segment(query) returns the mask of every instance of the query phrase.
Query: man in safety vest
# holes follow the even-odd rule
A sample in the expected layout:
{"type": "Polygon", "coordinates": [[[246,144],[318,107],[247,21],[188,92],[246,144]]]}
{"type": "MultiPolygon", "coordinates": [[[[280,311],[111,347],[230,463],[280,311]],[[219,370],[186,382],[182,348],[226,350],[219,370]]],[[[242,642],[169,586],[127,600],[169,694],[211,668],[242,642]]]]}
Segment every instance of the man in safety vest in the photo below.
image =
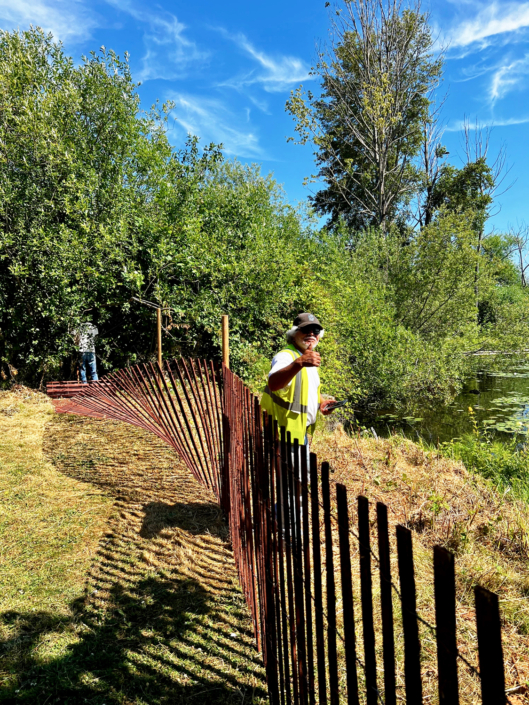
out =
{"type": "Polygon", "coordinates": [[[273,358],[267,384],[261,400],[261,407],[278,422],[279,427],[284,426],[291,436],[292,444],[296,438],[300,445],[308,445],[307,432],[312,434],[319,409],[325,415],[332,412],[325,409],[333,399],[320,400],[320,382],[318,370],[321,362],[320,354],[314,350],[325,333],[317,318],[312,313],[301,313],[294,320],[292,329],[287,332],[287,346],[273,358]]]}

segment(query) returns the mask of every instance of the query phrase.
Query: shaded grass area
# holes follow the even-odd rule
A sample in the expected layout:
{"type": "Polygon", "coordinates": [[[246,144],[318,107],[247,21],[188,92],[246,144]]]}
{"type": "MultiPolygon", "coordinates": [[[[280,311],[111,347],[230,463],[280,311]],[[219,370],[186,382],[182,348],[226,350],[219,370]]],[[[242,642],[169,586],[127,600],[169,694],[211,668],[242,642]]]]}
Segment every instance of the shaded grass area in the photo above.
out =
{"type": "Polygon", "coordinates": [[[17,412],[0,415],[1,491],[8,508],[7,521],[2,520],[2,555],[0,613],[0,701],[38,703],[266,703],[263,673],[227,539],[227,528],[213,496],[193,479],[168,447],[151,434],[120,423],[54,414],[45,397],[21,393],[0,396],[0,410],[17,406],[17,412]],[[33,487],[32,511],[19,487],[33,487]],[[32,418],[34,438],[29,452],[27,425],[32,418]],[[37,427],[41,424],[40,451],[37,427]]]}
{"type": "MultiPolygon", "coordinates": [[[[529,508],[525,503],[497,490],[492,483],[467,471],[461,463],[444,457],[436,451],[428,451],[400,436],[384,439],[347,435],[340,426],[329,432],[321,431],[315,435],[311,449],[330,463],[332,484],[338,482],[347,485],[350,517],[355,523],[358,517],[356,497],[361,494],[369,498],[372,524],[371,546],[377,552],[375,505],[378,500],[387,505],[391,539],[393,581],[398,586],[398,575],[395,527],[398,522],[412,529],[417,591],[417,609],[420,616],[435,627],[432,548],[437,543],[456,553],[458,649],[474,667],[478,667],[473,588],[477,583],[497,593],[500,598],[506,683],[512,705],[529,702],[529,508]]],[[[436,637],[421,623],[419,627],[422,644],[421,667],[425,702],[438,703],[436,637]]],[[[393,594],[395,622],[397,688],[399,699],[404,700],[404,660],[402,618],[399,601],[393,594]]],[[[373,560],[373,594],[379,688],[383,683],[382,648],[379,576],[373,560]]],[[[459,660],[460,703],[481,703],[480,682],[463,663],[459,660]]],[[[358,601],[360,593],[358,542],[352,539],[353,589],[358,601]]],[[[355,609],[355,627],[359,644],[363,644],[361,612],[357,601],[355,609]]],[[[343,633],[341,592],[338,586],[337,614],[339,631],[343,633]]],[[[340,678],[344,684],[343,643],[338,638],[340,678]]],[[[334,566],[339,565],[338,540],[334,545],[334,566]]],[[[364,672],[359,668],[359,682],[364,683],[364,672]]],[[[336,493],[331,485],[331,497],[336,493]]]]}

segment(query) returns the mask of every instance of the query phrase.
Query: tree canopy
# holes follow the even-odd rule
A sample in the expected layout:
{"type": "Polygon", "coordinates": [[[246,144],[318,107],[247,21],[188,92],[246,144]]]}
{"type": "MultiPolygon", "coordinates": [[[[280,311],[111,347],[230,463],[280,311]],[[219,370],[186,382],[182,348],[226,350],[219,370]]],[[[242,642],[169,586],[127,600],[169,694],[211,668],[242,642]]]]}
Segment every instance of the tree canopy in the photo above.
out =
{"type": "MultiPolygon", "coordinates": [[[[486,162],[478,159],[459,170],[441,164],[429,191],[432,205],[428,224],[414,229],[400,220],[401,207],[415,178],[411,159],[421,139],[419,125],[428,107],[423,88],[437,77],[438,66],[418,47],[414,55],[425,73],[406,127],[391,129],[399,151],[389,158],[386,185],[396,193],[382,218],[361,209],[358,198],[344,216],[337,204],[333,227],[320,227],[309,208],[293,208],[271,175],[223,156],[221,145],[201,146],[193,135],[180,150],[169,144],[166,125],[172,106],[157,104],[143,113],[127,60],[103,48],[76,63],[53,38],[38,29],[0,35],[0,373],[7,383],[16,376],[30,383],[75,376],[76,352],[72,332],[83,320],[97,324],[100,332],[97,349],[101,373],[154,358],[155,315],[141,300],[164,308],[164,354],[220,358],[220,316],[229,313],[232,366],[256,390],[261,389],[272,356],[283,344],[285,331],[299,311],[312,310],[329,331],[322,342],[322,379],[327,392],[351,397],[363,408],[449,399],[472,364],[467,352],[492,345],[515,351],[528,334],[527,297],[510,257],[512,238],[484,233],[494,179],[486,162]]],[[[381,180],[357,140],[352,159],[370,189],[381,180]]],[[[429,43],[425,18],[404,13],[391,25],[399,36],[411,25],[423,32],[422,48],[429,43]]],[[[366,96],[386,96],[373,87],[358,95],[357,112],[366,96]]],[[[359,40],[347,34],[351,47],[359,40]]]]}
{"type": "Polygon", "coordinates": [[[317,95],[298,88],[287,103],[287,109],[294,118],[300,142],[313,141],[316,149],[316,162],[320,168],[314,178],[326,184],[311,200],[320,214],[328,214],[333,225],[342,217],[353,230],[375,225],[384,228],[395,219],[416,189],[419,178],[416,158],[421,152],[424,125],[430,120],[430,95],[440,78],[443,59],[434,56],[432,35],[427,15],[421,12],[419,2],[410,7],[403,7],[403,3],[384,0],[352,0],[343,4],[332,21],[330,45],[320,50],[312,74],[320,79],[321,89],[317,95]]]}

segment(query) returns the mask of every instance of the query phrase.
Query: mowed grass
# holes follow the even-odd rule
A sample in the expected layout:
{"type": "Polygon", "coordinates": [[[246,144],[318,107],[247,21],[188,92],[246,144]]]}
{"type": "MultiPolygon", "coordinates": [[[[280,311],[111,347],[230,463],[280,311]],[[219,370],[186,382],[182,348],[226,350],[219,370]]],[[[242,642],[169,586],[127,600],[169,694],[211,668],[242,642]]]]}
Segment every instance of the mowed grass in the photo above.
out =
{"type": "Polygon", "coordinates": [[[212,495],[198,484],[165,445],[151,434],[120,423],[56,414],[46,396],[22,389],[0,395],[0,701],[36,703],[266,703],[264,676],[244,601],[237,582],[225,521],[212,495]]]}

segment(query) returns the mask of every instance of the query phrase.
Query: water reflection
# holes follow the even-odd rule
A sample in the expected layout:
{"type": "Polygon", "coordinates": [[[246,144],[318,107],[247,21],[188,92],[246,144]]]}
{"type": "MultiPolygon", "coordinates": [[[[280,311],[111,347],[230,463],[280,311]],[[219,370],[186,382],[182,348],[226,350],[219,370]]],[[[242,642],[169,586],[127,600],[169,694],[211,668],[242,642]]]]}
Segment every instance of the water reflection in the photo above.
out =
{"type": "Polygon", "coordinates": [[[445,442],[472,432],[476,423],[480,429],[486,427],[498,438],[512,438],[512,434],[529,434],[529,365],[503,372],[481,373],[467,382],[463,390],[450,405],[434,408],[419,409],[415,417],[394,415],[390,413],[382,414],[373,420],[359,419],[359,422],[373,428],[378,435],[387,436],[394,432],[400,432],[413,439],[419,436],[432,443],[445,442]]]}

